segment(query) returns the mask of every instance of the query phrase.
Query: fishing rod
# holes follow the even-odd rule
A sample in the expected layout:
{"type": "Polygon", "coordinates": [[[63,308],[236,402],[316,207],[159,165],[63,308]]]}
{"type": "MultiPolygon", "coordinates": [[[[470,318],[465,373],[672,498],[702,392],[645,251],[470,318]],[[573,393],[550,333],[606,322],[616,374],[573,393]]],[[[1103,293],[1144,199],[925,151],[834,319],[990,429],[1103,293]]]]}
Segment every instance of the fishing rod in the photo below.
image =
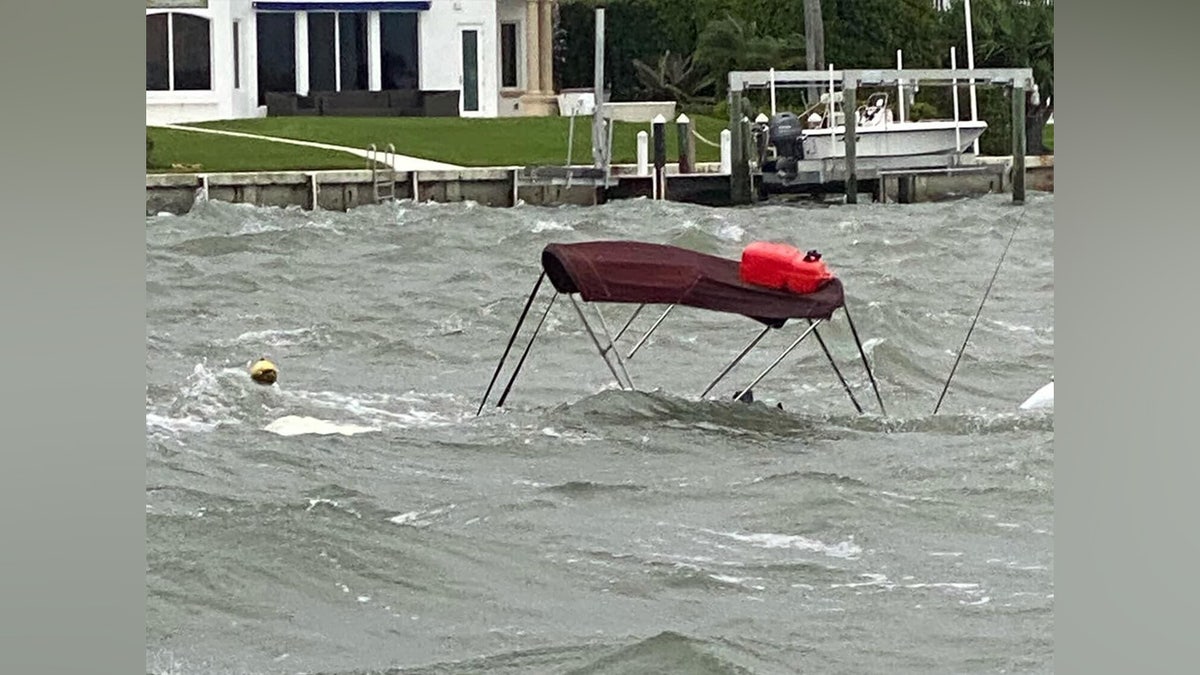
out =
{"type": "Polygon", "coordinates": [[[955,373],[969,340],[999,272],[1008,251],[1015,237],[1016,232],[1024,220],[1027,211],[1024,207],[1013,228],[1009,238],[1004,248],[991,278],[986,288],[982,299],[962,345],[959,350],[949,375],[945,383],[932,414],[936,415],[948,390],[951,381],[955,373]]]}

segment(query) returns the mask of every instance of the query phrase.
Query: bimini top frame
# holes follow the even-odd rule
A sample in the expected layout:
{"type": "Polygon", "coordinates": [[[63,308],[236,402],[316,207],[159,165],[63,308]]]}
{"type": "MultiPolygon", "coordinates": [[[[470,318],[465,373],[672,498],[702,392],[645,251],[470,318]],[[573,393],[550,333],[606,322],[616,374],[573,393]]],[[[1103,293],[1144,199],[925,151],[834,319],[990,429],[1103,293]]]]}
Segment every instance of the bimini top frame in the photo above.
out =
{"type": "Polygon", "coordinates": [[[804,319],[808,326],[780,356],[734,398],[748,399],[751,389],[785,359],[810,334],[815,336],[858,413],[863,411],[817,329],[839,309],[844,311],[882,413],[887,415],[877,385],[845,301],[842,283],[835,277],[822,283],[814,292],[801,294],[767,288],[741,281],[738,261],[672,246],[635,241],[598,241],[581,243],[547,245],[541,254],[542,270],[511,335],[477,411],[482,412],[532,304],[547,276],[555,290],[496,405],[501,408],[558,294],[566,294],[596,348],[621,388],[631,390],[635,388],[626,365],[677,305],[745,316],[766,325],[699,395],[703,398],[744,358],[771,329],[782,329],[790,319],[804,319]],[[588,303],[622,303],[639,305],[614,337],[598,306],[592,305],[601,330],[593,329],[578,299],[588,303]],[[665,310],[624,357],[616,344],[648,304],[668,305],[665,310]]]}

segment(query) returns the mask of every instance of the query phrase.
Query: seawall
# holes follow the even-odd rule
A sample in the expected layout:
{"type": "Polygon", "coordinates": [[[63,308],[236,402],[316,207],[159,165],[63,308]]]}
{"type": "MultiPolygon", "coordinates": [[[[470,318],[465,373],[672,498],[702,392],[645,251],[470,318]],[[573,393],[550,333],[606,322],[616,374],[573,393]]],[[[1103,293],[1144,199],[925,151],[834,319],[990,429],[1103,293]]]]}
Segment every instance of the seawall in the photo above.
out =
{"type": "MultiPolygon", "coordinates": [[[[187,213],[199,199],[258,205],[342,211],[376,203],[376,178],[380,179],[379,196],[405,200],[444,202],[473,201],[487,206],[508,207],[521,203],[536,205],[596,205],[610,199],[652,197],[654,186],[650,176],[639,176],[634,165],[613,166],[613,175],[620,181],[606,188],[559,179],[551,182],[529,179],[520,167],[503,167],[375,173],[367,169],[359,170],[146,174],[146,213],[187,213]]],[[[996,165],[997,171],[980,174],[920,175],[913,177],[913,201],[928,201],[972,194],[1009,191],[1010,157],[982,158],[975,161],[996,165]]],[[[695,174],[678,175],[676,165],[667,165],[666,199],[722,206],[729,202],[729,178],[715,162],[697,165],[695,174]]],[[[1026,158],[1026,187],[1035,191],[1053,191],[1053,156],[1026,158]]],[[[878,185],[863,180],[858,190],[867,196],[878,192],[878,185]]],[[[883,187],[890,202],[896,199],[896,182],[892,181],[883,187]]]]}

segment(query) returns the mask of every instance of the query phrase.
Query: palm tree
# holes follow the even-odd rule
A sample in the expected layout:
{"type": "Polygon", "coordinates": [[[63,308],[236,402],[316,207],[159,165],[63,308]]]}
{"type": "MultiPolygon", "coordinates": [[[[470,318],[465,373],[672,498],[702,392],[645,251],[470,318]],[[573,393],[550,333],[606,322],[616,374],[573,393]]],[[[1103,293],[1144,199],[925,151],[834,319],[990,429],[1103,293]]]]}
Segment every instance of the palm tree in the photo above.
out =
{"type": "MultiPolygon", "coordinates": [[[[977,67],[1020,68],[1031,68],[1038,87],[1037,95],[1027,99],[1026,116],[1027,153],[1037,155],[1047,153],[1042,140],[1046,122],[1053,112],[1054,21],[1052,0],[1032,2],[1019,2],[1015,0],[973,0],[972,8],[977,67]]],[[[964,35],[962,0],[956,0],[951,15],[957,17],[953,25],[958,35],[964,35]]]]}
{"type": "Polygon", "coordinates": [[[734,70],[752,70],[795,67],[800,62],[798,44],[802,39],[798,34],[783,38],[769,36],[762,32],[756,22],[745,22],[727,13],[724,18],[714,20],[708,23],[698,37],[696,50],[693,57],[694,62],[714,78],[718,97],[725,97],[728,87],[727,73],[734,70]]]}
{"type": "Polygon", "coordinates": [[[709,102],[708,97],[703,97],[700,93],[713,84],[713,79],[696,66],[692,56],[683,57],[668,50],[660,56],[656,67],[652,67],[639,59],[632,59],[636,75],[644,90],[655,100],[675,100],[681,104],[709,102]]]}
{"type": "MultiPolygon", "coordinates": [[[[823,70],[825,66],[823,20],[820,0],[804,0],[804,21],[805,33],[804,40],[806,51],[806,70],[823,70]]],[[[814,103],[819,97],[819,88],[814,85],[808,88],[809,104],[814,103]]]]}

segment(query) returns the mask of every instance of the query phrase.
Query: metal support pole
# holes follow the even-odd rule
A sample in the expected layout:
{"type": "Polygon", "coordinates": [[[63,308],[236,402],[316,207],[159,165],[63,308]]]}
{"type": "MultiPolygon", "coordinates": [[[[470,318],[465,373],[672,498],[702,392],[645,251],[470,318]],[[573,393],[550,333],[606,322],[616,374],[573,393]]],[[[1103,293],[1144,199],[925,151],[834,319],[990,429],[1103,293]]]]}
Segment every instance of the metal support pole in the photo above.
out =
{"type": "Polygon", "coordinates": [[[749,352],[767,333],[772,327],[767,325],[763,330],[754,337],[745,347],[717,376],[704,390],[700,395],[700,399],[708,394],[749,352]]]}
{"type": "Polygon", "coordinates": [[[756,385],[768,374],[811,333],[816,330],[817,327],[824,319],[817,319],[769,366],[761,373],[748,385],[741,390],[735,399],[740,400],[756,385]]]}
{"type": "Polygon", "coordinates": [[[497,408],[502,407],[509,394],[514,383],[547,317],[549,312],[558,296],[557,291],[551,298],[544,311],[517,364],[497,403],[497,408]]]}
{"type": "MultiPolygon", "coordinates": [[[[967,61],[969,70],[975,69],[974,58],[973,25],[971,6],[970,0],[965,0],[964,5],[966,32],[967,61]]],[[[976,85],[973,79],[970,85],[970,104],[971,120],[976,122],[978,118],[976,85]]],[[[977,137],[973,144],[973,154],[978,156],[979,152],[979,141],[977,137]]]]}
{"type": "Polygon", "coordinates": [[[646,305],[645,302],[637,307],[636,309],[613,339],[614,343],[619,340],[628,329],[646,305]]]}
{"type": "Polygon", "coordinates": [[[569,167],[572,163],[573,157],[573,143],[575,127],[576,107],[572,107],[569,120],[568,141],[567,156],[565,165],[569,167]]]}
{"type": "Polygon", "coordinates": [[[842,308],[846,315],[848,324],[860,355],[862,362],[870,380],[873,390],[881,409],[881,413],[886,417],[886,411],[879,392],[878,387],[866,355],[865,350],[860,339],[854,323],[850,315],[847,305],[843,304],[842,308]]]}
{"type": "Polygon", "coordinates": [[[570,295],[571,302],[584,327],[605,363],[616,380],[618,384],[623,390],[627,388],[621,380],[620,375],[606,356],[606,350],[601,346],[600,342],[583,313],[574,295],[570,295]]]}
{"type": "MultiPolygon", "coordinates": [[[[961,139],[959,90],[957,77],[954,77],[951,88],[953,96],[953,102],[955,138],[956,143],[954,153],[952,156],[955,164],[959,163],[961,156],[961,139]]],[[[957,71],[956,54],[956,47],[951,46],[950,51],[950,55],[951,71],[957,71]]]]}
{"type": "Polygon", "coordinates": [[[594,306],[594,310],[600,323],[602,330],[609,341],[609,343],[605,350],[607,357],[607,352],[611,351],[616,358],[620,369],[622,372],[631,390],[636,388],[627,370],[624,360],[616,347],[615,340],[609,330],[599,306],[594,306]]]}
{"type": "Polygon", "coordinates": [[[492,389],[499,374],[524,321],[546,275],[544,270],[539,276],[526,302],[516,325],[501,357],[496,367],[493,375],[477,411],[477,415],[480,414],[492,389]]]}
{"type": "Polygon", "coordinates": [[[848,86],[844,88],[844,100],[843,107],[845,122],[845,161],[846,171],[845,188],[847,204],[857,204],[857,191],[858,193],[856,166],[856,121],[857,113],[856,94],[857,82],[854,86],[848,86]]]}
{"type": "MultiPolygon", "coordinates": [[[[834,371],[843,387],[849,396],[858,413],[863,413],[863,410],[835,362],[832,355],[825,342],[818,331],[814,327],[814,334],[834,371]]],[[[813,322],[809,320],[810,326],[813,322]]]]}
{"type": "Polygon", "coordinates": [[[646,341],[676,305],[671,304],[667,308],[653,324],[635,345],[626,357],[627,359],[631,359],[643,345],[646,341]]]}
{"type": "Polygon", "coordinates": [[[604,117],[604,78],[605,36],[605,8],[601,6],[595,9],[594,68],[594,108],[592,124],[592,151],[594,168],[606,170],[608,166],[608,158],[604,145],[604,135],[603,131],[604,117]]]}

